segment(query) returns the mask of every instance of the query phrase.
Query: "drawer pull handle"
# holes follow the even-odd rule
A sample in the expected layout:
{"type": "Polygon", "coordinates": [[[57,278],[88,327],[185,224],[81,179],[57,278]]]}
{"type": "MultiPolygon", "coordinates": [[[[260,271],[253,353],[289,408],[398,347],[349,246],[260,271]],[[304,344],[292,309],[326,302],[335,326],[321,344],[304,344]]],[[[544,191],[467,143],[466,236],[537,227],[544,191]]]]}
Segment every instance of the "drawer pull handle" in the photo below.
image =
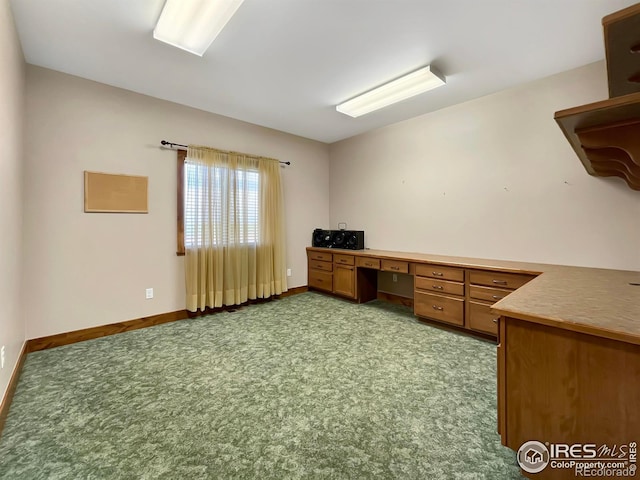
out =
{"type": "Polygon", "coordinates": [[[507,285],[507,281],[503,280],[495,280],[495,279],[491,281],[495,284],[503,285],[507,285]]]}
{"type": "Polygon", "coordinates": [[[437,285],[432,285],[432,288],[438,290],[443,290],[443,286],[437,285]]]}
{"type": "Polygon", "coordinates": [[[505,298],[504,297],[496,295],[492,295],[492,298],[498,300],[503,299],[501,298],[505,298]]]}
{"type": "Polygon", "coordinates": [[[444,309],[443,307],[435,305],[433,305],[432,308],[439,311],[443,311],[444,309]]]}
{"type": "Polygon", "coordinates": [[[400,268],[396,266],[391,266],[390,269],[398,271],[396,270],[400,270],[400,268]]]}
{"type": "Polygon", "coordinates": [[[432,274],[435,276],[442,277],[444,274],[441,272],[437,272],[433,271],[432,274]]]}
{"type": "Polygon", "coordinates": [[[371,267],[372,265],[373,267],[373,264],[368,262],[365,262],[365,266],[371,267]]]}
{"type": "Polygon", "coordinates": [[[493,323],[497,324],[499,322],[499,318],[496,318],[492,319],[493,323]]]}

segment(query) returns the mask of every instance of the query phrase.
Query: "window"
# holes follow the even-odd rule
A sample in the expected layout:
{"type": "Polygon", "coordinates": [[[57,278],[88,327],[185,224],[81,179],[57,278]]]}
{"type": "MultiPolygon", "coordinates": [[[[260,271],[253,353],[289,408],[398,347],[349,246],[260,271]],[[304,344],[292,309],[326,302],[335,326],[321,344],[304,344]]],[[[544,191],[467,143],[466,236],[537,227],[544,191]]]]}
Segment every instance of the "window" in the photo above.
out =
{"type": "Polygon", "coordinates": [[[186,304],[189,311],[244,303],[249,299],[264,298],[287,291],[283,188],[279,160],[220,150],[208,147],[190,146],[188,152],[178,152],[178,253],[185,255],[186,304]]]}
{"type": "Polygon", "coordinates": [[[260,239],[259,213],[260,209],[260,173],[255,170],[229,172],[226,167],[218,167],[205,171],[186,160],[186,150],[177,150],[178,171],[177,220],[177,255],[185,255],[185,247],[196,247],[209,240],[214,245],[245,244],[257,244],[260,239]],[[195,222],[196,208],[216,208],[210,213],[225,227],[220,230],[205,230],[195,222]],[[224,187],[207,193],[202,187],[204,175],[213,175],[213,183],[225,187],[230,179],[236,183],[237,190],[245,193],[232,198],[223,197],[224,187]],[[202,200],[205,194],[208,199],[207,203],[202,200]],[[223,223],[223,215],[227,217],[223,223]]]}
{"type": "Polygon", "coordinates": [[[184,166],[184,247],[199,247],[205,244],[219,245],[240,244],[257,244],[259,239],[259,174],[257,170],[249,171],[238,170],[230,172],[226,167],[205,168],[192,164],[187,161],[184,166]],[[214,221],[213,225],[221,225],[221,229],[205,228],[195,220],[198,209],[205,209],[214,221]],[[219,187],[208,192],[204,191],[203,178],[211,174],[211,183],[219,187]],[[235,183],[237,195],[227,195],[229,181],[235,183]]]}

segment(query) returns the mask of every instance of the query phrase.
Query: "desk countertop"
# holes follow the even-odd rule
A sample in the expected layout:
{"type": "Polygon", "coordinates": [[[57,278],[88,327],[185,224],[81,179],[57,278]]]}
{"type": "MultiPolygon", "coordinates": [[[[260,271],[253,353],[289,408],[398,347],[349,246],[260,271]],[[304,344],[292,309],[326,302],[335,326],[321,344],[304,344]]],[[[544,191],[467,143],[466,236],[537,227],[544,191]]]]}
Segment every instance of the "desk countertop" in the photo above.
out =
{"type": "Polygon", "coordinates": [[[640,285],[630,285],[640,282],[640,272],[497,260],[378,250],[343,250],[308,247],[314,250],[353,254],[359,256],[405,260],[418,263],[430,263],[469,268],[476,268],[517,273],[537,274],[537,277],[493,305],[493,310],[502,315],[565,329],[640,345],[640,285]]]}

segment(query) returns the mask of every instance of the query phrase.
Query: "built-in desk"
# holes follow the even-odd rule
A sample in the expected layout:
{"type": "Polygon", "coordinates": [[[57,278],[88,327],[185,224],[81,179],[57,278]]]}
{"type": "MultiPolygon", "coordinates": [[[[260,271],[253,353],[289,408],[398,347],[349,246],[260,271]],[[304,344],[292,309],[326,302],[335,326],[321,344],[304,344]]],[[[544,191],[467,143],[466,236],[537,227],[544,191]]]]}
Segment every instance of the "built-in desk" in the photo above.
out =
{"type": "MultiPolygon", "coordinates": [[[[491,310],[491,306],[534,278],[542,272],[541,265],[502,261],[490,261],[478,259],[376,250],[347,250],[309,247],[307,251],[308,259],[308,284],[310,288],[330,293],[360,302],[366,302],[378,297],[378,271],[412,275],[414,279],[412,299],[405,299],[404,303],[413,307],[416,316],[482,334],[497,336],[498,332],[497,316],[491,310]]],[[[388,298],[387,294],[380,298],[388,298]]]]}
{"type": "MultiPolygon", "coordinates": [[[[550,266],[543,274],[494,305],[493,311],[500,314],[498,356],[498,424],[503,444],[517,451],[523,443],[532,440],[554,444],[587,444],[624,446],[629,466],[629,454],[640,442],[640,285],[640,272],[619,271],[570,267],[550,266]]],[[[547,466],[541,473],[531,474],[531,478],[552,479],[576,479],[576,468],[560,470],[547,466]]],[[[599,478],[613,478],[608,475],[604,476],[590,475],[599,478]]]]}
{"type": "MultiPolygon", "coordinates": [[[[626,445],[627,454],[633,442],[640,445],[640,272],[588,268],[373,250],[343,251],[309,247],[308,251],[309,265],[309,287],[340,295],[361,302],[376,298],[376,269],[408,273],[414,276],[414,314],[480,332],[494,327],[498,342],[498,428],[503,444],[517,451],[523,443],[534,440],[556,444],[626,445]],[[327,273],[320,278],[318,272],[327,273]]],[[[541,473],[531,474],[532,478],[575,478],[575,471],[554,469],[549,465],[541,473]]]]}

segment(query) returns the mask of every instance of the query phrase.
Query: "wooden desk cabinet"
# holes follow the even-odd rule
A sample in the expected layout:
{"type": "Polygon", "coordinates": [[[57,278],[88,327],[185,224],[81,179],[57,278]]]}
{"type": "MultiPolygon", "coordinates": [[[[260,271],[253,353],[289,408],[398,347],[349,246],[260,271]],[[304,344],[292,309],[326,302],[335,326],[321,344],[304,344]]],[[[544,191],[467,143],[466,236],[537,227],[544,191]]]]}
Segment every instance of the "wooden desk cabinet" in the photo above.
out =
{"type": "Polygon", "coordinates": [[[464,326],[465,300],[464,295],[465,289],[464,280],[465,276],[464,269],[431,264],[414,264],[414,313],[418,316],[432,319],[462,327],[464,326]]]}
{"type": "Polygon", "coordinates": [[[348,253],[348,249],[334,252],[320,251],[308,251],[308,287],[361,302],[369,301],[375,298],[375,270],[380,269],[380,260],[357,257],[358,264],[356,266],[356,256],[348,253]]]}
{"type": "MultiPolygon", "coordinates": [[[[501,317],[498,351],[498,430],[504,445],[516,451],[527,441],[573,444],[622,445],[640,441],[640,345],[619,341],[509,317],[501,317]]],[[[576,479],[574,470],[553,469],[548,466],[541,472],[530,476],[537,479],[576,479]]]]}
{"type": "Polygon", "coordinates": [[[333,256],[331,253],[319,252],[308,252],[308,287],[328,292],[333,292],[333,256]]]}
{"type": "Polygon", "coordinates": [[[339,254],[334,254],[333,293],[350,298],[356,298],[355,256],[351,255],[339,254]]]}
{"type": "Polygon", "coordinates": [[[498,334],[497,315],[491,312],[492,305],[536,277],[531,275],[471,269],[467,271],[468,296],[466,309],[468,327],[473,330],[494,335],[498,334]]]}
{"type": "Polygon", "coordinates": [[[352,251],[346,250],[309,248],[308,253],[308,287],[360,302],[367,302],[377,297],[377,272],[383,271],[401,274],[411,274],[414,278],[414,287],[412,303],[415,315],[425,319],[433,320],[484,334],[497,335],[496,315],[490,312],[491,305],[535,277],[534,275],[478,269],[469,269],[458,266],[416,261],[412,258],[389,258],[370,255],[365,251],[352,251]]]}

